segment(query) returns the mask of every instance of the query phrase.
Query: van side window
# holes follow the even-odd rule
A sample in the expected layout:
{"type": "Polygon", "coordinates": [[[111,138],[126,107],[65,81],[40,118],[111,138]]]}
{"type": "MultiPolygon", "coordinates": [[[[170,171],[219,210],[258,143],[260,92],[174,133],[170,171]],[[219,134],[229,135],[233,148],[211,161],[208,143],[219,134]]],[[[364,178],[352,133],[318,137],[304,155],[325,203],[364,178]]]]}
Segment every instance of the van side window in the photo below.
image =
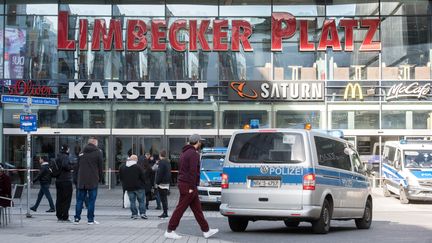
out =
{"type": "Polygon", "coordinates": [[[332,139],[315,136],[314,139],[317,152],[318,160],[319,165],[325,166],[342,169],[351,171],[352,166],[351,165],[351,161],[349,155],[345,154],[344,149],[345,151],[345,143],[337,141],[332,139]]]}
{"type": "Polygon", "coordinates": [[[388,159],[390,163],[394,162],[395,158],[396,148],[392,147],[387,147],[389,148],[388,155],[388,159]]]}

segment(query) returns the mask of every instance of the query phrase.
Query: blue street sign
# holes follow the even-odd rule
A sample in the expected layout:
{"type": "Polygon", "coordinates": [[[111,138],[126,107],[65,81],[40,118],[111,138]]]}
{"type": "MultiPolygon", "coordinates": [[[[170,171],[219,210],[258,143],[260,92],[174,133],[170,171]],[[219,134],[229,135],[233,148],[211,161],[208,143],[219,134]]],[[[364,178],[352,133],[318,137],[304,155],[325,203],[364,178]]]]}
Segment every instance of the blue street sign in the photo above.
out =
{"type": "Polygon", "coordinates": [[[260,124],[259,119],[251,119],[250,122],[250,127],[251,129],[255,129],[259,128],[260,124]]]}
{"type": "Polygon", "coordinates": [[[20,104],[27,104],[28,102],[28,97],[26,96],[22,96],[6,95],[2,95],[1,98],[1,102],[3,103],[20,104]]]}
{"type": "Polygon", "coordinates": [[[7,95],[2,95],[1,100],[2,103],[19,104],[29,104],[28,99],[31,98],[31,104],[36,105],[59,106],[59,102],[58,98],[35,97],[20,96],[8,95],[7,95]]]}
{"type": "Polygon", "coordinates": [[[21,114],[20,117],[20,129],[26,132],[38,131],[37,130],[37,115],[32,114],[30,115],[21,114]]]}
{"type": "Polygon", "coordinates": [[[32,104],[35,105],[42,105],[53,106],[57,106],[59,105],[59,101],[58,98],[54,98],[36,97],[32,97],[32,104]]]}

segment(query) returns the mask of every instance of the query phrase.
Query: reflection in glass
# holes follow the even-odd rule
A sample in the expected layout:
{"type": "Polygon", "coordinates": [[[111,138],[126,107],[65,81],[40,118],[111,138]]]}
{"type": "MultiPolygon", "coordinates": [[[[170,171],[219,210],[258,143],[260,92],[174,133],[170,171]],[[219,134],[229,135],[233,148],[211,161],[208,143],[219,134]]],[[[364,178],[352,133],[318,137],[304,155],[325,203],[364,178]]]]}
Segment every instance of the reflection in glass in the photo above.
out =
{"type": "Polygon", "coordinates": [[[326,16],[349,16],[370,15],[378,15],[379,13],[378,0],[360,0],[356,1],[350,0],[334,0],[327,3],[326,10],[327,11],[326,16]]]}
{"type": "Polygon", "coordinates": [[[355,111],[354,124],[354,129],[379,129],[379,111],[355,111]]]}
{"type": "Polygon", "coordinates": [[[161,112],[157,110],[117,110],[115,113],[116,120],[115,123],[115,128],[138,128],[142,129],[149,128],[161,128],[161,112]]]}
{"type": "Polygon", "coordinates": [[[319,128],[320,126],[320,111],[277,111],[276,114],[276,127],[279,128],[303,128],[306,123],[310,123],[312,126],[312,128],[319,128]]]}
{"type": "Polygon", "coordinates": [[[298,16],[324,16],[325,14],[325,8],[324,1],[314,0],[304,0],[300,1],[296,0],[279,0],[273,2],[273,12],[288,12],[292,14],[297,17],[298,16]]]}
{"type": "Polygon", "coordinates": [[[250,120],[254,119],[258,119],[260,123],[260,127],[266,127],[269,125],[268,122],[268,115],[267,111],[259,111],[237,110],[226,110],[224,111],[223,112],[223,129],[242,129],[244,125],[249,124],[250,124],[250,120]]]}
{"type": "Polygon", "coordinates": [[[171,110],[169,113],[169,121],[168,128],[173,129],[209,129],[214,128],[215,124],[214,123],[214,111],[202,110],[193,111],[183,110],[171,110]]]}
{"type": "Polygon", "coordinates": [[[427,124],[430,124],[432,118],[431,116],[431,112],[429,111],[413,111],[413,128],[416,129],[428,129],[432,128],[427,124]]]}
{"type": "Polygon", "coordinates": [[[406,112],[404,111],[382,111],[382,125],[383,129],[405,129],[406,127],[406,112]]]}
{"type": "Polygon", "coordinates": [[[124,4],[124,5],[121,4],[113,5],[113,16],[164,16],[165,14],[165,6],[164,6],[162,1],[162,4],[158,5],[154,4],[145,4],[145,3],[138,5],[133,4],[129,5],[124,4]]]}
{"type": "Polygon", "coordinates": [[[331,113],[332,117],[331,116],[332,123],[331,128],[334,129],[348,129],[348,112],[346,111],[334,111],[331,113]]]}

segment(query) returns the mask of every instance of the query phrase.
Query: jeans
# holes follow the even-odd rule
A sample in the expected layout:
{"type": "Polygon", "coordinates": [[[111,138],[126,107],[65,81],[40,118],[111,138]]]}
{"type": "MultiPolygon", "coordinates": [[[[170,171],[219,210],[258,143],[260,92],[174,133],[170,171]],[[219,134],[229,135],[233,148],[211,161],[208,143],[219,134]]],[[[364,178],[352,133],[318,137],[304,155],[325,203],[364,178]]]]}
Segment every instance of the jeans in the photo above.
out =
{"type": "Polygon", "coordinates": [[[60,220],[68,220],[69,218],[69,212],[72,196],[73,190],[72,181],[56,181],[57,196],[56,199],[56,215],[59,221],[60,220]]]}
{"type": "Polygon", "coordinates": [[[94,222],[95,200],[96,202],[97,192],[97,188],[93,188],[95,189],[77,189],[76,196],[76,212],[74,218],[77,220],[81,220],[81,213],[83,208],[83,204],[86,199],[86,198],[88,194],[87,215],[88,222],[94,222]]]}
{"type": "Polygon", "coordinates": [[[37,209],[41,201],[43,196],[45,195],[49,202],[50,208],[51,209],[55,209],[55,207],[49,190],[50,184],[41,184],[36,203],[35,204],[33,207],[36,209],[37,209]]]}
{"type": "Polygon", "coordinates": [[[145,215],[146,214],[145,199],[145,190],[137,190],[133,191],[127,191],[128,196],[130,201],[130,209],[132,213],[133,216],[138,215],[138,211],[136,205],[136,201],[138,198],[140,216],[141,215],[145,215]]]}
{"type": "Polygon", "coordinates": [[[167,214],[168,210],[168,202],[167,197],[168,193],[168,189],[163,189],[159,188],[156,190],[158,190],[162,204],[163,212],[165,214],[167,214]]]}

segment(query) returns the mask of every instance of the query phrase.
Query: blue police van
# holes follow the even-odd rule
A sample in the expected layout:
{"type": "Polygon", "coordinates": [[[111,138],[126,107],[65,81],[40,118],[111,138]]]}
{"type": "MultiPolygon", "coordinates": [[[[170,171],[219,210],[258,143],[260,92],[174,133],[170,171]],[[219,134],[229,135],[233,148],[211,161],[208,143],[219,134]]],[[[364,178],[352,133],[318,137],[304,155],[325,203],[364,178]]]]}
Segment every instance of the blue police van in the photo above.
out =
{"type": "Polygon", "coordinates": [[[215,147],[213,148],[203,148],[201,155],[200,181],[198,188],[199,197],[202,204],[220,204],[221,200],[221,176],[223,168],[223,165],[227,148],[223,147],[215,147]]]}

